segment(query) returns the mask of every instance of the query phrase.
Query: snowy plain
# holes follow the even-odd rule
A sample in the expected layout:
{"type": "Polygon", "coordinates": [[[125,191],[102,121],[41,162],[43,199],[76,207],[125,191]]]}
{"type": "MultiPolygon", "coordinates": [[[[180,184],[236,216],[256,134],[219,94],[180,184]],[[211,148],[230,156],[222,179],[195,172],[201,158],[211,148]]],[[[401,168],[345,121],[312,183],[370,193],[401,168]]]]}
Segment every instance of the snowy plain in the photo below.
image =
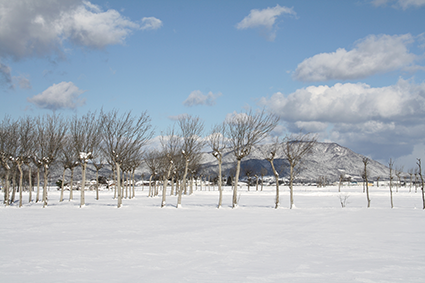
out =
{"type": "Polygon", "coordinates": [[[16,203],[9,207],[1,206],[0,211],[0,282],[287,282],[425,282],[425,212],[422,208],[421,194],[403,186],[394,196],[394,209],[390,208],[388,187],[371,187],[371,208],[367,208],[367,202],[361,186],[343,187],[341,194],[335,186],[320,188],[309,186],[295,186],[295,209],[289,209],[289,194],[288,187],[281,186],[281,208],[274,209],[274,186],[266,186],[262,192],[244,187],[240,189],[239,208],[231,209],[231,188],[225,187],[222,208],[217,209],[218,190],[194,191],[193,195],[183,196],[182,208],[176,209],[176,197],[167,195],[167,207],[160,208],[161,196],[149,198],[147,188],[137,187],[135,199],[124,199],[122,208],[117,209],[112,191],[102,191],[97,202],[93,191],[86,191],[86,206],[79,208],[79,192],[75,192],[73,201],[68,201],[66,192],[64,202],[59,202],[59,192],[53,188],[49,191],[49,206],[43,209],[41,203],[28,203],[28,195],[24,192],[24,206],[20,209],[16,203]],[[348,195],[347,206],[341,208],[339,195],[348,195]]]}

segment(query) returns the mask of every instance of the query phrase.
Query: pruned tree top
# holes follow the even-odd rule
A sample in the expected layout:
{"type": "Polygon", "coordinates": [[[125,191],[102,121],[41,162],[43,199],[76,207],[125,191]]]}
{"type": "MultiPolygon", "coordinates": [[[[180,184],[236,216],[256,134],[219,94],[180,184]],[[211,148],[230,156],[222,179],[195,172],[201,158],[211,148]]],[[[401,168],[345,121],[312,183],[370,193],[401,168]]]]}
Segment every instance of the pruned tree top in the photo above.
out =
{"type": "Polygon", "coordinates": [[[208,145],[210,146],[213,152],[213,154],[217,159],[217,157],[228,145],[228,141],[225,136],[226,132],[226,123],[221,123],[213,126],[211,133],[208,137],[207,140],[208,145]]]}
{"type": "Polygon", "coordinates": [[[266,113],[264,109],[262,111],[254,113],[251,109],[245,113],[238,113],[227,119],[226,124],[227,124],[226,133],[237,160],[240,160],[251,153],[252,147],[260,142],[267,137],[267,136],[276,126],[279,120],[279,117],[273,114],[266,113]]]}
{"type": "Polygon", "coordinates": [[[317,136],[309,133],[301,133],[297,134],[292,134],[286,137],[282,143],[282,150],[283,154],[288,161],[290,165],[294,167],[298,165],[303,157],[311,152],[313,148],[317,141],[317,136]]]}
{"type": "Polygon", "coordinates": [[[107,113],[101,111],[101,121],[103,144],[102,148],[107,156],[114,162],[121,164],[127,159],[131,157],[134,152],[141,153],[141,149],[153,136],[154,132],[152,129],[151,120],[146,111],[137,116],[132,115],[131,111],[125,113],[120,116],[117,110],[114,110],[107,113]]]}
{"type": "Polygon", "coordinates": [[[181,152],[185,158],[189,160],[195,158],[195,156],[199,154],[202,149],[204,145],[203,141],[201,139],[204,129],[204,124],[202,120],[197,116],[183,115],[178,119],[177,123],[180,129],[180,134],[182,142],[181,152]]]}
{"type": "Polygon", "coordinates": [[[53,162],[63,145],[63,141],[67,132],[68,126],[67,120],[65,120],[62,116],[53,114],[55,115],[46,115],[39,117],[36,122],[37,128],[37,134],[36,141],[39,147],[38,159],[42,161],[46,166],[52,162],[53,162]]]}

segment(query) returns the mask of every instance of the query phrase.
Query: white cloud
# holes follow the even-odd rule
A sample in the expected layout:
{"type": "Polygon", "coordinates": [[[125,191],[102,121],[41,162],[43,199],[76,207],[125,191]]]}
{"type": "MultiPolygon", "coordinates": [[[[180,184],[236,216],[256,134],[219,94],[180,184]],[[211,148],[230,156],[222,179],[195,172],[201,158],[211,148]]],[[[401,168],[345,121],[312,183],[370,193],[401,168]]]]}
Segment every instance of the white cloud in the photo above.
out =
{"type": "Polygon", "coordinates": [[[284,120],[293,121],[309,121],[359,123],[377,119],[380,120],[397,119],[407,120],[414,119],[419,115],[425,115],[425,83],[417,85],[406,80],[400,79],[396,85],[378,88],[373,88],[366,84],[362,83],[353,84],[349,83],[344,84],[338,83],[330,87],[326,85],[318,86],[312,86],[298,90],[290,95],[286,96],[279,92],[275,94],[269,99],[262,98],[262,103],[266,105],[274,112],[280,115],[284,120]]]}
{"type": "Polygon", "coordinates": [[[80,89],[71,82],[62,82],[58,84],[54,84],[47,89],[41,93],[27,99],[30,102],[34,104],[38,107],[44,109],[56,110],[61,109],[74,109],[85,104],[85,99],[79,96],[86,91],[80,89]]]}
{"type": "Polygon", "coordinates": [[[404,10],[405,10],[412,7],[414,8],[418,8],[422,6],[425,6],[425,0],[396,0],[398,1],[390,0],[372,0],[371,3],[375,6],[384,6],[388,4],[389,3],[396,3],[392,5],[395,8],[401,8],[404,10]]]}
{"type": "Polygon", "coordinates": [[[274,30],[275,26],[276,19],[282,14],[287,14],[296,15],[295,11],[291,8],[283,6],[276,5],[276,7],[271,8],[269,7],[265,9],[261,10],[255,9],[251,10],[249,15],[244,18],[243,20],[236,25],[236,29],[260,28],[265,33],[267,40],[273,41],[276,35],[274,30]]]}
{"type": "Polygon", "coordinates": [[[161,20],[158,19],[154,17],[145,17],[141,19],[142,24],[140,28],[142,30],[154,30],[159,29],[163,25],[161,20]]]}
{"type": "Polygon", "coordinates": [[[196,91],[191,92],[187,99],[183,102],[183,105],[191,107],[191,106],[202,105],[206,105],[211,106],[215,105],[215,100],[222,95],[221,94],[221,93],[214,94],[210,92],[206,95],[205,95],[199,90],[194,90],[196,91]]]}
{"type": "Polygon", "coordinates": [[[158,19],[155,23],[154,18],[146,18],[142,26],[124,17],[117,11],[112,9],[104,11],[98,6],[87,1],[75,0],[53,0],[49,1],[39,0],[0,0],[1,7],[0,12],[0,57],[12,57],[17,60],[26,57],[51,55],[53,52],[62,57],[63,42],[68,41],[76,45],[97,49],[110,45],[123,43],[127,36],[134,30],[152,28],[158,28],[158,19]]]}
{"type": "Polygon", "coordinates": [[[336,142],[360,153],[372,156],[373,158],[385,160],[391,157],[396,158],[411,153],[415,144],[422,143],[425,139],[425,132],[423,128],[425,121],[425,82],[417,84],[410,80],[399,79],[396,85],[375,88],[363,83],[354,84],[350,83],[343,84],[339,83],[332,86],[312,86],[298,90],[288,95],[277,93],[269,98],[262,98],[261,103],[273,113],[279,115],[290,132],[297,132],[301,129],[311,132],[319,133],[322,139],[336,142]]]}
{"type": "Polygon", "coordinates": [[[418,7],[425,6],[425,0],[398,0],[397,2],[400,7],[405,10],[411,7],[418,7]]]}
{"type": "Polygon", "coordinates": [[[404,68],[414,67],[413,63],[417,59],[416,55],[409,52],[407,45],[415,40],[409,33],[404,35],[381,35],[379,36],[371,35],[357,42],[355,48],[349,51],[341,48],[335,52],[329,53],[322,53],[306,59],[298,65],[293,78],[302,81],[317,81],[358,79],[380,73],[383,73],[404,68]]]}

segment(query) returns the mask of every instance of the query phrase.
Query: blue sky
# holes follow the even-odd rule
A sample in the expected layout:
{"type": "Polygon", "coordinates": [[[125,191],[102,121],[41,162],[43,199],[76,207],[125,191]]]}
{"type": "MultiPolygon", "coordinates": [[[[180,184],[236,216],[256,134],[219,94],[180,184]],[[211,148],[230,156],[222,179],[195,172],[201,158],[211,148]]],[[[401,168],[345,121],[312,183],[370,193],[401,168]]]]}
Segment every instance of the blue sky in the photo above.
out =
{"type": "Polygon", "coordinates": [[[285,1],[160,1],[86,1],[0,0],[0,112],[16,118],[27,115],[34,116],[54,111],[67,116],[103,109],[133,110],[135,114],[147,109],[158,134],[174,123],[173,119],[185,113],[200,116],[208,129],[214,124],[222,122],[226,116],[250,107],[269,110],[281,116],[281,122],[274,134],[281,135],[302,130],[318,134],[321,141],[332,141],[385,163],[392,158],[407,169],[415,166],[415,157],[425,158],[425,0],[285,1]]]}

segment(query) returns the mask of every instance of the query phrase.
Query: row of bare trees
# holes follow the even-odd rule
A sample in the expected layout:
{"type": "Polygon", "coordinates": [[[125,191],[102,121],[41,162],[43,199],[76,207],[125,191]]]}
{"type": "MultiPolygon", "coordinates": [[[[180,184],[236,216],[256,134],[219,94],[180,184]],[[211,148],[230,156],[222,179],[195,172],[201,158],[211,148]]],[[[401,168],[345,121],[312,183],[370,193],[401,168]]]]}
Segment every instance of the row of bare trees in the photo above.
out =
{"type": "MultiPolygon", "coordinates": [[[[23,177],[23,165],[28,166],[29,196],[29,202],[32,202],[32,194],[31,171],[34,165],[37,171],[37,187],[36,202],[40,201],[40,171],[44,169],[44,177],[42,199],[44,208],[47,204],[48,199],[47,190],[49,169],[52,163],[56,161],[63,165],[64,175],[67,169],[71,169],[70,192],[70,200],[73,200],[73,174],[75,167],[81,166],[82,174],[80,193],[80,206],[85,205],[85,188],[86,170],[89,160],[93,163],[98,171],[106,162],[115,167],[118,197],[118,208],[122,202],[122,189],[120,185],[120,173],[123,166],[134,169],[140,165],[139,161],[142,154],[143,147],[154,135],[149,115],[145,112],[134,116],[130,111],[121,115],[115,110],[109,112],[89,113],[81,117],[75,116],[69,119],[54,114],[37,117],[26,117],[16,120],[7,117],[0,123],[0,163],[3,169],[2,184],[4,195],[4,202],[6,206],[14,202],[16,191],[15,186],[10,186],[10,181],[14,182],[16,178],[11,178],[10,173],[15,167],[19,172],[19,207],[22,207],[23,177]]],[[[64,177],[62,183],[60,201],[63,201],[64,183],[64,177]]]]}
{"type": "MultiPolygon", "coordinates": [[[[218,207],[222,206],[222,171],[223,155],[225,151],[231,151],[235,161],[235,170],[232,199],[232,208],[238,207],[238,185],[242,160],[252,152],[253,148],[269,137],[279,120],[277,116],[263,111],[248,111],[227,117],[225,121],[214,126],[205,136],[204,122],[198,117],[183,114],[176,123],[160,136],[160,148],[146,150],[145,146],[152,138],[154,133],[149,115],[145,112],[134,116],[131,112],[122,113],[114,110],[109,112],[89,113],[80,117],[76,116],[66,119],[58,115],[46,115],[34,118],[26,117],[16,120],[7,117],[0,123],[0,162],[2,169],[2,183],[5,205],[15,202],[17,190],[14,185],[10,186],[10,181],[15,182],[16,178],[11,177],[12,172],[19,172],[19,206],[22,206],[22,197],[24,172],[23,167],[28,168],[29,202],[32,202],[32,169],[36,168],[37,184],[36,202],[40,201],[40,172],[44,169],[44,178],[42,194],[43,207],[47,205],[47,183],[50,165],[54,162],[62,164],[63,172],[60,201],[64,201],[65,171],[71,170],[69,200],[73,199],[74,168],[81,166],[82,177],[80,191],[80,207],[85,205],[85,189],[87,165],[90,161],[96,169],[96,179],[101,168],[107,164],[111,166],[115,182],[115,195],[117,199],[117,206],[121,207],[124,195],[123,180],[127,177],[127,184],[132,184],[129,193],[126,185],[125,197],[134,198],[134,177],[136,168],[145,162],[150,171],[149,196],[158,196],[158,188],[151,183],[162,179],[162,194],[161,207],[166,205],[167,186],[171,185],[170,195],[177,195],[177,208],[181,206],[183,194],[193,193],[194,178],[199,172],[200,156],[205,147],[209,146],[218,164],[217,180],[219,193],[218,207]]],[[[318,139],[315,135],[301,133],[275,139],[272,144],[263,147],[263,157],[269,162],[276,181],[275,209],[280,206],[279,191],[279,174],[274,160],[279,157],[286,160],[289,170],[290,209],[294,207],[293,183],[296,175],[300,171],[303,158],[311,152],[318,139]]],[[[362,174],[365,180],[368,205],[370,208],[367,167],[370,159],[363,158],[364,170],[362,174]]],[[[96,199],[100,198],[97,184],[96,186],[96,199]]],[[[390,160],[390,183],[392,165],[390,160]]],[[[392,193],[390,184],[391,200],[392,207],[392,193]]]]}

